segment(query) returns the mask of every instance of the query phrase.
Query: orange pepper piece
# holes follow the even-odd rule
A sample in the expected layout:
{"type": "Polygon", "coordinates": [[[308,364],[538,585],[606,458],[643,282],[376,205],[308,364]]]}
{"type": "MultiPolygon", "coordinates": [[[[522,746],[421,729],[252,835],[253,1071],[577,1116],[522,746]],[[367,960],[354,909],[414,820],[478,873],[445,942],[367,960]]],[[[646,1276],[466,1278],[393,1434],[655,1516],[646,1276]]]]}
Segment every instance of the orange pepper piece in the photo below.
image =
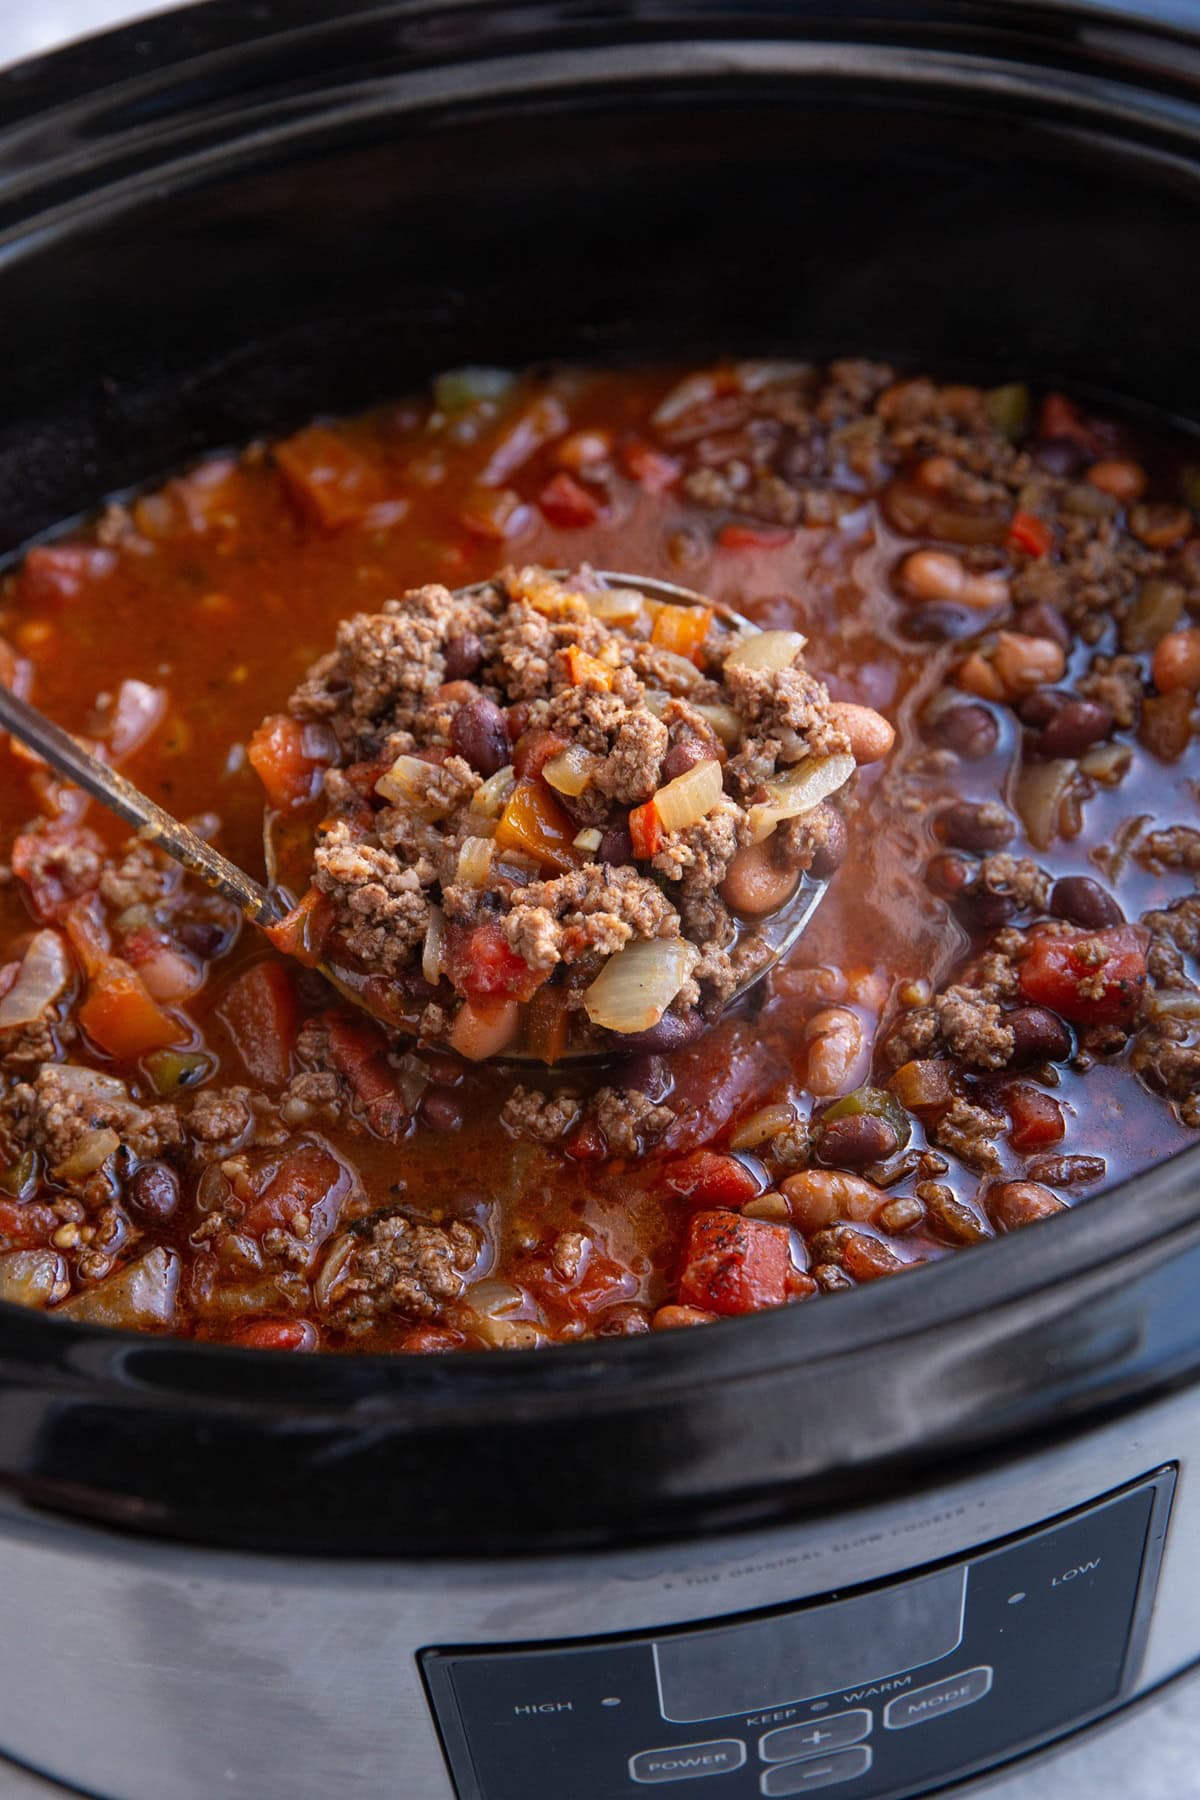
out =
{"type": "Polygon", "coordinates": [[[568,672],[572,685],[579,686],[589,685],[608,691],[612,689],[612,671],[603,663],[574,644],[567,647],[565,654],[568,672]]]}
{"type": "Polygon", "coordinates": [[[661,848],[664,836],[661,819],[653,799],[630,811],[628,822],[635,858],[639,860],[650,860],[661,848]]]}
{"type": "Polygon", "coordinates": [[[177,1045],[186,1040],[188,1033],[180,1023],[162,1010],[152,998],[134,969],[114,956],[107,960],[90,984],[88,994],[78,1013],[79,1022],[91,1038],[111,1055],[123,1061],[133,1061],[152,1051],[177,1045]]]}
{"type": "Polygon", "coordinates": [[[497,823],[495,841],[498,847],[516,850],[531,856],[543,866],[557,873],[567,873],[578,865],[572,842],[576,828],[542,783],[532,780],[522,780],[517,783],[497,823]]]}
{"type": "Polygon", "coordinates": [[[665,604],[656,614],[651,634],[652,643],[698,664],[713,614],[712,608],[665,604]]]}

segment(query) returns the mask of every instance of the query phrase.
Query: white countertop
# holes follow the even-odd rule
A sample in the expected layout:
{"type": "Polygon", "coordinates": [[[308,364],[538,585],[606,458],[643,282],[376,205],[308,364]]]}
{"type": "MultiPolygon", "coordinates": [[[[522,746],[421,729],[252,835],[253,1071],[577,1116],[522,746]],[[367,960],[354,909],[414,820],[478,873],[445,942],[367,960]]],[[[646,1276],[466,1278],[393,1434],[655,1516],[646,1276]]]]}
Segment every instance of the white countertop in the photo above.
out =
{"type": "MultiPolygon", "coordinates": [[[[1028,1771],[999,1779],[986,1789],[990,1800],[1105,1800],[1185,1800],[1200,1793],[1200,1686],[1193,1680],[1173,1688],[1165,1698],[1028,1771]]],[[[167,10],[174,0],[141,0],[133,5],[117,0],[0,0],[0,65],[45,51],[60,43],[132,18],[167,10]]],[[[0,1800],[64,1800],[64,1790],[0,1761],[0,1800]]],[[[1182,0],[1181,17],[1192,18],[1198,0],[1182,0]]],[[[246,1800],[283,1800],[277,1796],[255,1795],[246,1800]]]]}

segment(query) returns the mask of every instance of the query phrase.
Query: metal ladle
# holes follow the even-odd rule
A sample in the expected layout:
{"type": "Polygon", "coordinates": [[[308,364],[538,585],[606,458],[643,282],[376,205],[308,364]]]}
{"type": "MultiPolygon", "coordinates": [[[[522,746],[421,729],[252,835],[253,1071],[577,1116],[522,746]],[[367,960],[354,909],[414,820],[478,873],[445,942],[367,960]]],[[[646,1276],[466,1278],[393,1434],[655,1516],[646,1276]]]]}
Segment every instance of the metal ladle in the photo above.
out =
{"type": "MultiPolygon", "coordinates": [[[[278,923],[290,909],[275,890],[263,886],[111,767],[82,747],[73,737],[28,702],[0,684],[0,727],[32,749],[49,765],[135,829],[139,839],[166,853],[212,890],[235,904],[246,919],[259,928],[278,923]]],[[[830,882],[801,875],[789,900],[753,928],[766,953],[761,962],[730,994],[725,1007],[739,1000],[793,949],[823,899],[830,882]]],[[[677,604],[710,607],[713,603],[693,591],[665,581],[610,571],[594,572],[608,585],[629,588],[677,604]]],[[[352,974],[321,961],[316,966],[344,997],[394,1030],[397,1021],[376,1012],[352,974]]],[[[730,626],[750,632],[756,628],[735,610],[719,604],[714,609],[730,626]]],[[[611,1052],[587,1048],[566,1054],[557,1065],[611,1052]]],[[[471,597],[495,585],[488,579],[456,591],[456,597],[471,597]]],[[[533,1060],[507,1052],[502,1060],[533,1060]]]]}

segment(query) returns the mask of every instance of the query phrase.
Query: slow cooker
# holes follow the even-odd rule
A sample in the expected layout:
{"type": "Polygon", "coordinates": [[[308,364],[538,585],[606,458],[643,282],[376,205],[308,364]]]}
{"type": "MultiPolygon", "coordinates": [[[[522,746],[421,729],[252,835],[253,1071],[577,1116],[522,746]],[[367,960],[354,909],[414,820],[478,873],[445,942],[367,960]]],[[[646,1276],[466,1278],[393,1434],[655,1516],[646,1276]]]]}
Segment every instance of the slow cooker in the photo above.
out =
{"type": "MultiPolygon", "coordinates": [[[[656,1336],[481,1358],[295,1358],[84,1329],[0,1307],[0,1590],[4,1603],[0,1751],[104,1799],[612,1800],[648,1789],[742,1800],[838,1788],[867,1800],[942,1792],[1106,1718],[1200,1661],[1196,1431],[1200,1413],[1200,1149],[1175,1158],[1040,1228],[830,1304],[656,1336]]],[[[0,75],[0,549],[198,452],[407,387],[453,362],[720,350],[866,351],[982,375],[1015,369],[1186,421],[1200,419],[1194,300],[1200,276],[1200,33],[1192,7],[1008,0],[462,0],[446,5],[211,0],[0,75]]]]}

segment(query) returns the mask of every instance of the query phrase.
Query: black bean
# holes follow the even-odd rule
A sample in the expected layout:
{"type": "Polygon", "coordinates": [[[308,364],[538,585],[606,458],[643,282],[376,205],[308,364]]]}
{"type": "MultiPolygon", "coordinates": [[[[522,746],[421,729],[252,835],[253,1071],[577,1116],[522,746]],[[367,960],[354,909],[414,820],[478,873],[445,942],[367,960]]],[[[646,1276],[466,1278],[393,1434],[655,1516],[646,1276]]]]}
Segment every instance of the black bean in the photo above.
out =
{"type": "Polygon", "coordinates": [[[1050,899],[1050,911],[1055,917],[1066,920],[1089,930],[1096,930],[1124,922],[1124,913],[1115,899],[1096,880],[1083,876],[1066,876],[1055,882],[1050,899]]]}
{"type": "Polygon", "coordinates": [[[685,1014],[668,1013],[654,1026],[638,1033],[622,1035],[613,1047],[633,1053],[650,1051],[661,1053],[675,1050],[696,1040],[705,1031],[705,1022],[699,1013],[693,1011],[685,1014]]]}
{"type": "Polygon", "coordinates": [[[944,841],[958,848],[980,853],[998,850],[1010,843],[1016,834],[1016,822],[1001,804],[989,801],[980,803],[960,802],[952,804],[938,815],[937,824],[939,834],[944,841]]]}
{"type": "Polygon", "coordinates": [[[845,819],[836,807],[824,801],[815,811],[811,821],[816,837],[812,860],[809,871],[814,879],[823,880],[828,878],[840,867],[848,852],[849,840],[845,819]]]}
{"type": "Polygon", "coordinates": [[[176,1212],[180,1198],[179,1181],[173,1170],[161,1162],[152,1161],[143,1163],[134,1171],[126,1186],[126,1195],[132,1207],[149,1219],[162,1221],[169,1218],[176,1212]]]}
{"type": "Polygon", "coordinates": [[[180,920],[171,927],[182,945],[204,960],[213,960],[223,953],[232,940],[236,927],[224,924],[212,919],[195,918],[180,920]]]}
{"type": "Polygon", "coordinates": [[[1052,437],[1039,440],[1032,448],[1033,459],[1039,468],[1052,475],[1063,478],[1073,477],[1082,469],[1087,459],[1085,451],[1074,439],[1062,437],[1052,437]]]}
{"type": "Polygon", "coordinates": [[[929,602],[908,609],[898,622],[898,629],[905,638],[919,642],[953,642],[974,634],[979,628],[979,614],[968,607],[940,602],[929,602]]]}
{"type": "Polygon", "coordinates": [[[454,1090],[443,1086],[435,1085],[426,1089],[420,1101],[419,1114],[421,1121],[434,1131],[445,1133],[460,1129],[465,1119],[465,1107],[462,1099],[454,1090]]]}
{"type": "Polygon", "coordinates": [[[661,763],[661,779],[663,783],[674,779],[701,762],[712,759],[712,749],[694,736],[681,739],[670,747],[661,763]]]}
{"type": "Polygon", "coordinates": [[[632,839],[628,829],[624,825],[611,828],[603,833],[600,845],[596,852],[596,860],[604,864],[619,865],[631,862],[633,858],[633,850],[632,839]]]}
{"type": "Polygon", "coordinates": [[[963,703],[945,708],[938,716],[934,725],[935,735],[940,742],[966,760],[975,761],[987,757],[995,750],[999,737],[999,728],[996,719],[987,706],[981,703],[963,703]]]}
{"type": "Polygon", "coordinates": [[[1016,1009],[1006,1014],[1002,1022],[1014,1032],[1014,1050],[1009,1062],[1014,1065],[1065,1060],[1071,1053],[1071,1036],[1065,1024],[1057,1015],[1045,1008],[1030,1006],[1016,1009]]]}
{"type": "Polygon", "coordinates": [[[621,1084],[623,1088],[637,1090],[645,1094],[656,1105],[666,1098],[672,1087],[671,1077],[662,1056],[653,1052],[647,1052],[636,1057],[624,1065],[621,1074],[621,1084]]]}
{"type": "Polygon", "coordinates": [[[445,675],[448,681],[470,678],[476,674],[483,662],[484,646],[479,636],[471,631],[453,636],[447,640],[444,650],[445,675]]]}
{"type": "Polygon", "coordinates": [[[1071,697],[1068,693],[1049,687],[1039,687],[1016,701],[1015,710],[1022,723],[1030,728],[1039,730],[1049,724],[1068,703],[1071,697]]]}
{"type": "Polygon", "coordinates": [[[482,696],[459,708],[451,720],[450,733],[452,746],[477,772],[486,777],[494,774],[510,761],[510,746],[504,713],[489,697],[482,696]]]}
{"type": "Polygon", "coordinates": [[[820,1134],[819,1155],[822,1162],[834,1167],[857,1167],[884,1159],[894,1153],[898,1146],[897,1132],[885,1118],[863,1113],[838,1118],[825,1125],[820,1134]]]}
{"type": "Polygon", "coordinates": [[[1111,710],[1101,702],[1074,697],[1060,707],[1040,731],[1035,743],[1037,753],[1048,758],[1075,757],[1092,745],[1108,737],[1114,722],[1111,710]]]}
{"type": "Polygon", "coordinates": [[[1020,609],[1016,614],[1014,627],[1018,632],[1031,636],[1048,638],[1056,642],[1065,650],[1070,650],[1072,643],[1072,633],[1065,619],[1059,610],[1046,601],[1038,601],[1020,609]]]}

